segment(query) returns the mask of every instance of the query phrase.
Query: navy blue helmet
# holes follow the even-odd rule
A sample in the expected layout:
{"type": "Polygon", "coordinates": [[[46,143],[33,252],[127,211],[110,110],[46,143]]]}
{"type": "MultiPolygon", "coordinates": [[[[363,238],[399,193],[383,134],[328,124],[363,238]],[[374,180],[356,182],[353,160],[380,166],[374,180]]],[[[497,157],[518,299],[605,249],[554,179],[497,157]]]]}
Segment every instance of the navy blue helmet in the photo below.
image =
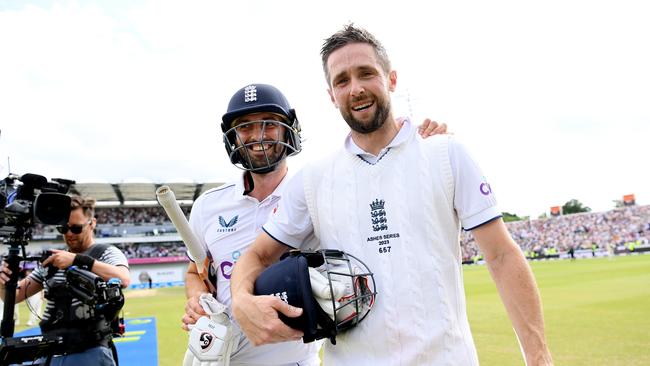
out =
{"type": "Polygon", "coordinates": [[[285,96],[275,87],[267,84],[250,84],[237,91],[232,97],[228,105],[227,111],[223,116],[221,125],[225,147],[231,161],[235,166],[248,171],[263,174],[272,171],[284,158],[297,154],[301,151],[300,126],[295,111],[290,105],[285,96]],[[264,120],[248,121],[240,123],[239,119],[246,115],[263,112],[272,113],[278,118],[264,120]],[[262,137],[245,141],[239,133],[245,128],[252,128],[259,125],[262,137]],[[283,135],[273,135],[272,131],[283,131],[283,135]]]}
{"type": "Polygon", "coordinates": [[[357,258],[340,250],[327,249],[315,251],[307,251],[293,250],[288,253],[278,262],[270,266],[261,273],[254,284],[254,294],[259,295],[274,295],[289,304],[303,309],[302,316],[290,319],[279,312],[280,319],[290,327],[303,331],[303,342],[308,343],[317,339],[328,338],[334,345],[336,335],[345,330],[354,327],[367,316],[374,303],[376,295],[374,277],[366,265],[357,258]],[[320,287],[320,281],[328,285],[320,287]]]}

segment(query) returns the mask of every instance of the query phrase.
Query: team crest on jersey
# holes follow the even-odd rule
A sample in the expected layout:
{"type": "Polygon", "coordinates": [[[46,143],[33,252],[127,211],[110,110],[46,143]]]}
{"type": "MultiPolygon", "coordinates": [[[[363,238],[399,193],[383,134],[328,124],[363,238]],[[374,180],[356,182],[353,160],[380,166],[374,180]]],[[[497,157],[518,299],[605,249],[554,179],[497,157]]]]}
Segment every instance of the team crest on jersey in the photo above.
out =
{"type": "Polygon", "coordinates": [[[217,232],[231,232],[236,230],[237,229],[233,226],[238,222],[238,215],[236,215],[231,219],[228,221],[222,216],[220,214],[219,219],[219,223],[221,227],[221,228],[217,229],[217,232]]]}
{"type": "Polygon", "coordinates": [[[388,230],[387,220],[386,216],[385,205],[385,200],[375,199],[376,200],[370,203],[371,215],[371,219],[372,223],[373,231],[379,231],[388,230]]]}

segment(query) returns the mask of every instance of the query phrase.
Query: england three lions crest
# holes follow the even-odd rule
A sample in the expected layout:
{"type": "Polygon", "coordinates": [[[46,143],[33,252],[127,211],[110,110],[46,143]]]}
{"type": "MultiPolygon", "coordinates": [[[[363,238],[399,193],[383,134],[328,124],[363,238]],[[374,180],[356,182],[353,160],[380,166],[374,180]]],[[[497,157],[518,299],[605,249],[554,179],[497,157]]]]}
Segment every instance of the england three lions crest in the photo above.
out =
{"type": "Polygon", "coordinates": [[[373,231],[379,231],[388,230],[387,220],[386,216],[385,205],[385,200],[376,199],[370,203],[371,215],[371,219],[373,231]]]}

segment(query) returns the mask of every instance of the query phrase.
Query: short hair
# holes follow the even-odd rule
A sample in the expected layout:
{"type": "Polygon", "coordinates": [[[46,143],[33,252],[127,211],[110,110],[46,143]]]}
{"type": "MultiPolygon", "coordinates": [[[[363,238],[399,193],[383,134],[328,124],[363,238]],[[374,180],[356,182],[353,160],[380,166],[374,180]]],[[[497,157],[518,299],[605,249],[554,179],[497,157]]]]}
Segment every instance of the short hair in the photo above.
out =
{"type": "Polygon", "coordinates": [[[343,29],[335,33],[325,40],[321,49],[322,64],[328,86],[330,82],[329,70],[327,68],[327,62],[331,54],[335,51],[349,44],[358,43],[365,43],[372,46],[379,62],[387,75],[391,70],[391,64],[386,50],[383,46],[371,33],[364,29],[359,27],[355,27],[353,23],[344,25],[343,29]]]}
{"type": "Polygon", "coordinates": [[[84,215],[87,217],[92,219],[94,216],[96,199],[88,197],[84,197],[77,195],[71,195],[71,211],[78,209],[82,209],[84,215]]]}

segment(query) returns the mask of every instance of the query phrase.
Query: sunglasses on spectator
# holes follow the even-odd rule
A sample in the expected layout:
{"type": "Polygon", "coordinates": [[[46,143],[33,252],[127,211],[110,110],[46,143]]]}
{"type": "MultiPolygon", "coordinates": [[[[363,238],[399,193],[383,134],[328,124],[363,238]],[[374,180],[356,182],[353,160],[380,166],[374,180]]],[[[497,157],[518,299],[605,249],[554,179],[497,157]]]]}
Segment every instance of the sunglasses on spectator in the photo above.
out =
{"type": "Polygon", "coordinates": [[[69,225],[67,224],[59,226],[56,227],[57,231],[62,234],[66,234],[69,230],[70,231],[74,234],[80,234],[83,230],[84,227],[92,222],[92,220],[89,220],[88,222],[82,225],[77,224],[69,225]]]}

